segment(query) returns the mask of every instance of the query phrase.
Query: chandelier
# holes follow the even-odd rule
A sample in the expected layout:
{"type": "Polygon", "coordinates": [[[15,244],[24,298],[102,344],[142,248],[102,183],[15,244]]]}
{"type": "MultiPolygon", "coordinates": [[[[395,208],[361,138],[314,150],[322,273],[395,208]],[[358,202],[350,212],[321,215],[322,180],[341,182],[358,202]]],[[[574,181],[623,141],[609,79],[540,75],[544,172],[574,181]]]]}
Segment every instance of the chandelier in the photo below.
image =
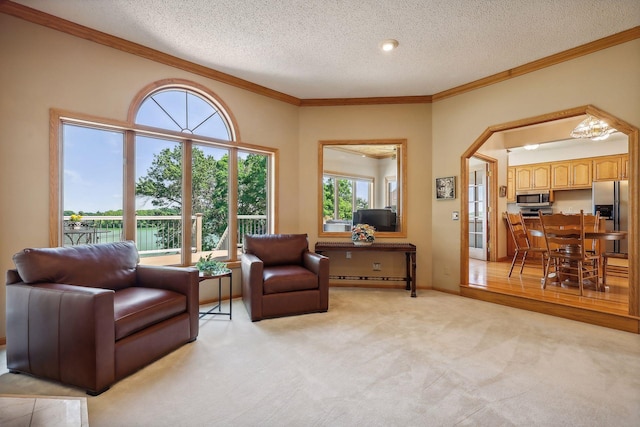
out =
{"type": "Polygon", "coordinates": [[[612,133],[616,132],[616,129],[612,128],[605,122],[588,114],[587,118],[577,125],[570,134],[571,137],[576,138],[589,138],[594,141],[606,140],[612,133]]]}

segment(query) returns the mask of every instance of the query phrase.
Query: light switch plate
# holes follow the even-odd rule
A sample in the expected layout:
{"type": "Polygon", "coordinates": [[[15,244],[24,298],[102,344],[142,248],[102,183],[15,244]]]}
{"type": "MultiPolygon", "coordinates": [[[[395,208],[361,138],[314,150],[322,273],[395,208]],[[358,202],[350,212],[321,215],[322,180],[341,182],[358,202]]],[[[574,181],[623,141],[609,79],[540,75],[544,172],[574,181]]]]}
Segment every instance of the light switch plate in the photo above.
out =
{"type": "Polygon", "coordinates": [[[452,214],[452,220],[459,220],[459,211],[453,211],[452,214]]]}

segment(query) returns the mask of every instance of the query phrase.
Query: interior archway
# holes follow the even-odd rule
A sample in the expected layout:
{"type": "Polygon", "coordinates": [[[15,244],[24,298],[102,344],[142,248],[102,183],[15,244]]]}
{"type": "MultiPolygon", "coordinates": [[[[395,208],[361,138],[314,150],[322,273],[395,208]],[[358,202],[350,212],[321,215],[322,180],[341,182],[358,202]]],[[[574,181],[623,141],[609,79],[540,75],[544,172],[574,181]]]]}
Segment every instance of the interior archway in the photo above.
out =
{"type": "MultiPolygon", "coordinates": [[[[573,319],[629,331],[640,333],[640,324],[638,317],[640,313],[639,270],[637,259],[639,252],[637,233],[640,228],[640,216],[638,210],[640,202],[638,195],[640,182],[638,169],[639,159],[638,137],[640,133],[637,128],[610,114],[591,105],[579,107],[489,127],[480,135],[461,157],[461,176],[463,184],[469,181],[469,159],[477,155],[478,151],[494,134],[581,116],[588,114],[604,120],[619,131],[628,137],[629,169],[629,221],[628,228],[629,274],[628,313],[622,316],[615,316],[604,311],[600,313],[597,307],[588,307],[578,301],[567,306],[565,302],[551,302],[545,299],[525,298],[502,292],[492,292],[470,286],[469,275],[469,226],[467,221],[461,221],[461,250],[460,259],[461,295],[573,319]]],[[[469,204],[468,195],[464,190],[461,194],[461,218],[467,218],[469,214],[469,204]]],[[[494,195],[498,191],[497,180],[493,180],[492,191],[494,195]]]]}

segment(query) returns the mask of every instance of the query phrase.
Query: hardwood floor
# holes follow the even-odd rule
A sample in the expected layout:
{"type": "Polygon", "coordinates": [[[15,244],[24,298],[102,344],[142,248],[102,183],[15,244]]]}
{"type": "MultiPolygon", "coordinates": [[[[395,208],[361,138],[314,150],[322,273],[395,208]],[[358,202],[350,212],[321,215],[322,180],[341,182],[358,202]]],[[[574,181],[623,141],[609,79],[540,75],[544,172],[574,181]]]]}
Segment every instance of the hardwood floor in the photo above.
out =
{"type": "Polygon", "coordinates": [[[585,289],[585,294],[581,297],[577,288],[565,288],[555,285],[547,285],[546,289],[541,288],[542,268],[539,262],[527,262],[521,275],[517,264],[510,278],[508,276],[511,261],[499,262],[491,262],[469,259],[469,285],[462,287],[461,294],[470,297],[587,322],[637,333],[640,327],[639,319],[629,315],[628,297],[629,299],[628,278],[607,276],[608,287],[605,292],[585,289]]]}

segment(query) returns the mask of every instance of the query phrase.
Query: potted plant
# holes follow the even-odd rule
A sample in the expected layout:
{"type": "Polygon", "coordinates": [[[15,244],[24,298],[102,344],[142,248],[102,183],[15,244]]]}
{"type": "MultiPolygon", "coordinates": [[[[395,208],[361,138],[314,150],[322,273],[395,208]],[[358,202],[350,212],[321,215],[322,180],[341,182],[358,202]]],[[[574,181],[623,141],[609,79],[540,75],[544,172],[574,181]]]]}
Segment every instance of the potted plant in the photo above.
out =
{"type": "Polygon", "coordinates": [[[212,258],[212,254],[209,254],[205,257],[200,257],[198,261],[195,265],[198,270],[204,275],[214,275],[228,271],[227,267],[225,263],[212,258]]]}
{"type": "Polygon", "coordinates": [[[71,226],[75,229],[80,229],[82,224],[81,223],[82,217],[83,219],[82,215],[78,214],[72,214],[69,219],[70,223],[71,226]]]}

